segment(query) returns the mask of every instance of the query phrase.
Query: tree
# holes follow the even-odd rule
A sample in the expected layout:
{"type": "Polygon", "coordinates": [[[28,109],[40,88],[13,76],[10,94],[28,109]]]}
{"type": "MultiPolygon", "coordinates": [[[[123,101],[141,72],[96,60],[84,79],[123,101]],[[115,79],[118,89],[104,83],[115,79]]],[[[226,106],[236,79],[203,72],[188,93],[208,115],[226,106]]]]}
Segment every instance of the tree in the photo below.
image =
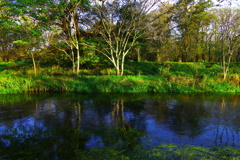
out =
{"type": "Polygon", "coordinates": [[[219,44],[219,49],[221,53],[221,63],[223,67],[223,79],[226,79],[227,74],[229,70],[230,63],[233,57],[234,53],[237,53],[239,48],[240,42],[240,27],[239,29],[240,23],[240,10],[238,9],[225,8],[223,9],[218,10],[216,14],[218,18],[217,25],[219,28],[219,39],[221,40],[219,44]]]}
{"type": "MultiPolygon", "coordinates": [[[[37,0],[30,1],[26,0],[18,0],[14,1],[9,1],[8,5],[10,14],[16,17],[27,17],[36,24],[35,29],[31,29],[31,32],[26,32],[28,33],[30,38],[32,30],[36,33],[41,30],[41,36],[47,36],[43,39],[46,40],[49,35],[55,33],[55,38],[57,34],[58,39],[57,43],[61,43],[64,45],[56,45],[56,47],[65,53],[71,60],[73,64],[73,73],[78,73],[80,68],[80,47],[79,42],[81,38],[80,24],[80,20],[83,10],[85,9],[89,2],[88,0],[61,0],[57,1],[51,0],[52,1],[44,0],[39,1],[37,0]],[[64,46],[64,48],[60,47],[64,46]]],[[[31,43],[22,39],[18,39],[24,41],[16,41],[14,42],[20,44],[21,42],[26,43],[31,43]]],[[[51,40],[50,42],[48,38],[48,42],[45,42],[45,48],[49,47],[51,40]]],[[[31,44],[35,44],[32,41],[31,44]]]]}
{"type": "MultiPolygon", "coordinates": [[[[92,0],[92,13],[88,16],[93,17],[93,21],[88,21],[88,25],[96,36],[95,40],[97,43],[97,45],[91,46],[101,53],[113,64],[116,71],[116,76],[122,76],[124,72],[124,64],[126,56],[130,51],[136,44],[137,39],[141,37],[144,31],[147,27],[146,22],[144,27],[140,27],[146,20],[146,14],[154,7],[157,2],[157,0],[152,1],[148,0],[122,0],[104,1],[92,0]]],[[[85,45],[89,45],[88,43],[84,43],[85,45]]]]}
{"type": "Polygon", "coordinates": [[[19,24],[20,22],[19,31],[21,31],[25,34],[21,36],[19,40],[13,41],[13,43],[21,45],[22,48],[24,48],[25,52],[31,55],[31,57],[33,64],[34,75],[36,76],[37,74],[36,54],[40,54],[45,47],[46,43],[45,44],[46,37],[44,37],[44,30],[39,24],[37,21],[35,21],[29,17],[24,15],[20,16],[19,17],[19,22],[18,20],[19,24]]]}
{"type": "Polygon", "coordinates": [[[171,18],[173,16],[173,12],[174,8],[173,4],[167,3],[161,3],[163,4],[159,5],[157,10],[152,12],[151,13],[147,15],[149,19],[154,19],[154,22],[150,25],[148,26],[147,30],[144,35],[145,40],[147,45],[147,47],[146,51],[143,51],[146,53],[145,57],[149,60],[155,60],[159,62],[168,60],[175,56],[172,55],[177,53],[173,52],[174,46],[173,47],[174,41],[171,30],[172,31],[174,27],[171,18]]]}
{"type": "Polygon", "coordinates": [[[82,35],[81,37],[81,27],[83,27],[82,20],[84,16],[84,12],[86,11],[89,4],[89,0],[71,0],[69,1],[65,0],[61,0],[58,2],[53,2],[50,7],[49,10],[51,14],[49,17],[52,21],[50,25],[56,28],[55,32],[60,41],[54,44],[56,48],[64,52],[68,58],[72,61],[72,71],[77,74],[79,73],[80,65],[80,42],[83,37],[82,35]],[[69,52],[70,49],[70,54],[69,52]]]}
{"type": "MultiPolygon", "coordinates": [[[[9,51],[9,47],[15,48],[16,51],[24,50],[25,53],[29,53],[31,56],[33,64],[34,74],[37,75],[37,67],[35,59],[35,54],[36,52],[40,52],[44,47],[44,28],[36,17],[41,18],[40,12],[34,12],[37,7],[33,5],[34,4],[28,1],[7,1],[7,0],[2,3],[0,3],[4,5],[5,10],[4,14],[1,14],[1,21],[2,27],[6,27],[7,28],[2,28],[5,34],[14,37],[14,38],[9,39],[9,36],[4,38],[6,39],[4,40],[8,40],[8,49],[9,51]],[[7,16],[9,18],[7,19],[6,19],[7,16]],[[4,20],[3,17],[5,17],[5,18],[4,20]]],[[[39,8],[36,10],[41,10],[41,8],[39,8]]]]}
{"type": "Polygon", "coordinates": [[[16,40],[17,36],[16,32],[19,25],[17,22],[16,17],[9,12],[9,8],[8,7],[9,3],[7,1],[3,0],[1,0],[0,3],[0,44],[1,42],[0,49],[0,55],[2,60],[5,61],[9,61],[10,59],[10,52],[13,52],[14,48],[12,41],[16,40]]]}
{"type": "Polygon", "coordinates": [[[200,43],[199,35],[201,26],[206,25],[206,20],[208,20],[207,15],[209,14],[205,11],[212,5],[211,0],[204,0],[200,1],[192,0],[179,0],[176,4],[175,16],[174,14],[173,19],[176,22],[177,26],[177,33],[179,33],[179,42],[180,52],[181,54],[179,58],[181,61],[185,62],[195,56],[197,56],[192,53],[198,52],[196,49],[197,47],[199,51],[199,49],[197,45],[196,47],[196,43],[198,46],[200,43]]]}

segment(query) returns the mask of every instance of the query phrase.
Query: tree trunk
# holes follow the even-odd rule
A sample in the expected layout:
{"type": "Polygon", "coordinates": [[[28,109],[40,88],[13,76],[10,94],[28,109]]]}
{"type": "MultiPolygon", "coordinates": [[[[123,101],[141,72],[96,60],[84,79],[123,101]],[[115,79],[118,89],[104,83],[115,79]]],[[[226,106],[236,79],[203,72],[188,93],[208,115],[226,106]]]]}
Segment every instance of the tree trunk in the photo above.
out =
{"type": "Polygon", "coordinates": [[[137,50],[137,61],[140,62],[141,62],[141,61],[140,48],[137,48],[136,52],[137,50]]]}
{"type": "Polygon", "coordinates": [[[208,50],[208,61],[211,62],[211,49],[209,45],[208,50]]]}
{"type": "Polygon", "coordinates": [[[75,74],[75,61],[72,61],[72,73],[75,74]]]}
{"type": "Polygon", "coordinates": [[[34,73],[35,77],[37,75],[37,71],[35,59],[32,51],[31,53],[32,60],[33,64],[34,73]]]}
{"type": "Polygon", "coordinates": [[[75,66],[75,59],[73,47],[71,47],[72,57],[72,71],[74,75],[76,73],[75,66]]]}
{"type": "Polygon", "coordinates": [[[115,67],[116,75],[119,76],[120,76],[120,72],[119,65],[118,65],[116,66],[115,67]]]}
{"type": "MultiPolygon", "coordinates": [[[[223,78],[224,78],[224,80],[226,79],[227,76],[227,74],[229,70],[230,64],[231,63],[232,55],[233,54],[231,51],[230,52],[229,54],[230,54],[229,58],[228,58],[228,63],[227,66],[225,65],[225,70],[224,70],[224,77],[223,78]]],[[[224,64],[225,64],[225,63],[224,64]]]]}
{"type": "Polygon", "coordinates": [[[183,53],[182,53],[181,57],[182,61],[180,62],[186,62],[187,60],[186,61],[187,57],[185,52],[183,53]]]}
{"type": "Polygon", "coordinates": [[[80,57],[79,44],[77,44],[78,48],[77,46],[77,65],[76,74],[78,74],[80,70],[80,57]]]}
{"type": "Polygon", "coordinates": [[[125,56],[122,57],[121,66],[121,71],[120,76],[123,76],[124,70],[124,68],[125,56]]]}
{"type": "Polygon", "coordinates": [[[224,52],[222,56],[222,60],[223,74],[223,79],[227,78],[226,77],[226,73],[227,75],[226,70],[226,65],[224,52]]]}
{"type": "Polygon", "coordinates": [[[236,58],[236,62],[240,62],[240,49],[239,47],[236,58]]]}

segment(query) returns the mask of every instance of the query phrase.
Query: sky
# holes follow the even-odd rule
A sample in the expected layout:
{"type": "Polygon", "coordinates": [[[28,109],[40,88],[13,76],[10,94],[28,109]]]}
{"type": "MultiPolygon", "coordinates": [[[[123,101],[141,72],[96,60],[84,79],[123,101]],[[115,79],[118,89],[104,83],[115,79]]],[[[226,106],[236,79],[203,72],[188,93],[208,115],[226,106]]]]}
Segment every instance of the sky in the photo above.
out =
{"type": "MultiPolygon", "coordinates": [[[[218,0],[211,0],[216,4],[217,4],[221,5],[218,7],[229,7],[230,2],[231,4],[231,6],[235,8],[240,8],[240,0],[219,0],[220,1],[224,1],[221,3],[219,3],[218,0]]],[[[161,0],[163,1],[172,3],[171,2],[173,3],[177,1],[175,0],[161,0]]]]}
{"type": "Polygon", "coordinates": [[[217,2],[217,0],[212,0],[215,4],[219,4],[220,6],[218,7],[227,7],[240,8],[240,0],[225,0],[225,1],[221,3],[217,2]]]}

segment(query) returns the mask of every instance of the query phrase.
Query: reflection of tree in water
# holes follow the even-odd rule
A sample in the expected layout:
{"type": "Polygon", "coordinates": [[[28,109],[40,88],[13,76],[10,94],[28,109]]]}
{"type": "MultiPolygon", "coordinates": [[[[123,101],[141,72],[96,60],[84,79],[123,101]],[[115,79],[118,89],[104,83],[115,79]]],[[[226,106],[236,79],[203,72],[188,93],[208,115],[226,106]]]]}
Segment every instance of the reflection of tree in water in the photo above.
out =
{"type": "Polygon", "coordinates": [[[95,140],[90,142],[92,147],[99,147],[98,143],[102,143],[103,146],[110,147],[116,149],[123,149],[130,150],[140,143],[140,138],[143,134],[143,131],[138,131],[136,127],[139,127],[141,122],[141,126],[145,125],[144,121],[139,122],[134,119],[139,116],[139,112],[133,111],[129,102],[134,98],[132,96],[120,95],[115,95],[111,94],[107,95],[105,94],[92,99],[93,103],[91,107],[94,108],[90,111],[86,111],[84,114],[84,125],[89,133],[95,140]],[[90,123],[91,128],[88,127],[90,123]],[[127,103],[130,106],[126,106],[127,103]],[[91,116],[89,117],[89,112],[91,116]],[[88,122],[88,125],[85,123],[88,122]]]}
{"type": "Polygon", "coordinates": [[[179,135],[186,135],[192,138],[193,138],[203,133],[206,125],[204,120],[208,115],[208,113],[202,105],[198,103],[187,103],[176,101],[171,103],[173,104],[168,104],[167,118],[167,122],[169,126],[169,128],[179,135]]]}
{"type": "Polygon", "coordinates": [[[151,114],[156,118],[158,122],[160,122],[164,124],[175,133],[178,135],[183,136],[185,135],[191,138],[193,138],[203,133],[206,126],[208,122],[206,120],[209,116],[208,112],[204,106],[202,100],[197,97],[186,95],[160,95],[157,100],[146,101],[146,106],[151,114]]]}
{"type": "Polygon", "coordinates": [[[237,131],[227,126],[218,126],[216,129],[215,134],[214,132],[215,137],[214,144],[216,146],[230,146],[237,147],[235,146],[239,147],[240,145],[239,143],[240,139],[239,131],[237,131]]]}
{"type": "Polygon", "coordinates": [[[216,112],[212,112],[212,117],[213,117],[219,120],[214,123],[221,125],[226,125],[231,126],[236,128],[240,128],[240,96],[219,96],[217,102],[214,107],[213,105],[212,108],[213,111],[216,110],[220,113],[218,114],[213,114],[216,112]]]}
{"type": "Polygon", "coordinates": [[[151,99],[137,95],[136,96],[107,94],[101,95],[82,95],[78,94],[74,95],[63,95],[56,97],[48,97],[37,99],[36,97],[31,101],[26,102],[22,104],[15,103],[8,106],[0,106],[3,111],[9,111],[9,115],[1,119],[9,123],[9,127],[15,126],[25,130],[17,130],[24,134],[14,132],[5,134],[5,139],[10,140],[11,144],[8,151],[0,150],[0,155],[4,155],[13,156],[5,159],[15,159],[16,154],[22,154],[22,156],[29,154],[33,156],[28,159],[33,159],[37,157],[52,159],[55,157],[62,158],[71,157],[76,150],[80,151],[89,149],[87,147],[99,147],[106,146],[111,148],[120,149],[131,150],[140,143],[140,139],[146,127],[146,114],[154,117],[157,123],[165,124],[175,133],[179,135],[185,135],[189,137],[195,137],[204,132],[206,125],[212,124],[215,126],[224,126],[217,129],[214,135],[216,139],[216,145],[222,145],[236,141],[239,135],[236,131],[240,125],[239,118],[240,110],[238,97],[230,98],[209,97],[179,96],[157,96],[151,99]],[[235,126],[236,130],[226,127],[227,126],[235,126]],[[101,145],[96,144],[101,141],[101,145]],[[95,140],[91,141],[92,136],[95,140]]]}
{"type": "MultiPolygon", "coordinates": [[[[114,96],[112,95],[107,98],[106,99],[106,95],[101,95],[97,96],[95,95],[90,98],[83,97],[75,97],[74,99],[66,100],[62,99],[54,100],[48,100],[44,102],[39,103],[38,111],[39,117],[42,117],[45,121],[45,125],[49,127],[54,128],[54,136],[57,136],[58,142],[56,146],[61,150],[64,148],[74,148],[71,150],[75,150],[84,149],[90,143],[92,147],[98,147],[99,140],[103,142],[104,146],[109,146],[119,148],[119,149],[126,148],[130,149],[140,143],[140,138],[142,133],[138,131],[134,128],[135,124],[132,125],[132,120],[138,115],[131,117],[132,116],[125,117],[125,115],[132,115],[131,109],[125,109],[125,98],[121,96],[114,96]],[[91,143],[91,139],[96,139],[94,140],[91,143]],[[130,126],[129,121],[131,121],[131,125],[130,126]]],[[[134,115],[138,113],[135,112],[134,115]]]]}
{"type": "Polygon", "coordinates": [[[63,157],[67,155],[61,155],[62,154],[73,154],[74,149],[75,150],[85,148],[85,144],[88,139],[88,137],[84,136],[81,135],[82,113],[82,109],[81,102],[76,100],[70,100],[64,101],[66,100],[57,99],[59,100],[54,100],[53,102],[49,102],[45,104],[45,112],[44,109],[41,116],[45,121],[45,125],[49,127],[50,132],[53,132],[53,136],[56,137],[55,151],[57,149],[62,158],[63,157]],[[64,151],[66,148],[70,149],[73,153],[67,153],[64,151]],[[46,111],[51,110],[48,112],[46,111]]]}
{"type": "Polygon", "coordinates": [[[170,129],[179,135],[186,135],[191,138],[195,138],[202,134],[206,132],[211,135],[212,145],[219,146],[240,146],[239,141],[240,137],[238,132],[240,121],[240,102],[239,96],[221,96],[211,95],[209,96],[205,95],[196,97],[192,96],[172,97],[166,104],[167,109],[165,115],[166,123],[170,129]]]}
{"type": "Polygon", "coordinates": [[[224,146],[225,145],[232,146],[239,142],[240,137],[237,131],[238,127],[234,125],[239,125],[239,114],[240,108],[236,104],[237,98],[234,96],[224,97],[220,96],[194,95],[162,95],[157,98],[153,100],[145,100],[145,107],[147,110],[158,123],[165,127],[165,126],[179,136],[180,140],[184,135],[192,139],[196,139],[193,143],[199,144],[206,141],[206,145],[224,146]]]}
{"type": "Polygon", "coordinates": [[[123,99],[120,99],[116,100],[116,103],[114,103],[114,106],[111,113],[111,117],[113,124],[115,121],[115,125],[118,126],[126,126],[124,125],[128,126],[127,125],[124,114],[124,101],[123,99]]]}
{"type": "Polygon", "coordinates": [[[140,145],[140,137],[143,136],[144,133],[135,129],[134,127],[129,124],[125,117],[125,110],[124,99],[120,98],[118,99],[117,99],[115,103],[114,103],[112,111],[110,112],[111,116],[111,119],[112,127],[108,128],[105,129],[104,133],[102,133],[102,139],[105,145],[108,146],[112,147],[116,149],[124,149],[131,150],[135,148],[139,143],[140,145]]]}
{"type": "Polygon", "coordinates": [[[49,99],[44,101],[40,101],[36,100],[35,103],[29,103],[28,110],[24,111],[20,111],[26,116],[13,120],[13,126],[5,126],[9,128],[0,136],[5,138],[1,139],[0,145],[5,149],[0,149],[0,158],[9,159],[24,158],[33,159],[37,158],[42,159],[49,159],[69,157],[73,155],[75,151],[81,148],[85,148],[85,143],[87,140],[87,136],[80,136],[81,119],[81,106],[79,101],[70,101],[66,102],[49,98],[49,99]],[[63,106],[59,106],[61,103],[63,106]],[[68,106],[64,107],[64,105],[64,104],[68,106]]]}
{"type": "Polygon", "coordinates": [[[215,136],[215,140],[214,142],[215,146],[240,146],[240,136],[239,132],[240,116],[240,104],[239,100],[240,100],[238,96],[232,96],[230,97],[226,96],[222,96],[218,99],[217,103],[218,102],[214,107],[213,105],[213,110],[218,110],[220,114],[212,114],[212,118],[214,118],[218,121],[213,122],[216,126],[214,136],[215,136]]]}

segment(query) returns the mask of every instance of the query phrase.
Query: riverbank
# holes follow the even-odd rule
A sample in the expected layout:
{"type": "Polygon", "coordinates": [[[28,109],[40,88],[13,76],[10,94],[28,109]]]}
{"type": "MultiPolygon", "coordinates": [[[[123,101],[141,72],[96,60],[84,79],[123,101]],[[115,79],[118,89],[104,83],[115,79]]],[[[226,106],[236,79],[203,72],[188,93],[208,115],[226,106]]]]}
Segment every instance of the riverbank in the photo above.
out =
{"type": "Polygon", "coordinates": [[[0,94],[6,94],[28,92],[68,92],[91,93],[122,93],[127,92],[131,93],[135,92],[156,93],[161,93],[165,92],[174,93],[203,92],[228,92],[235,93],[240,92],[240,74],[238,64],[232,67],[226,80],[223,80],[221,72],[221,66],[216,64],[204,63],[150,63],[133,63],[129,62],[126,66],[126,75],[122,77],[111,75],[111,70],[109,71],[109,75],[89,75],[92,70],[89,70],[86,74],[74,75],[68,75],[44,74],[36,76],[21,73],[21,70],[12,71],[10,74],[8,69],[6,69],[0,73],[0,94]]]}
{"type": "Polygon", "coordinates": [[[137,92],[159,93],[164,92],[176,93],[199,92],[240,92],[239,86],[231,84],[231,82],[219,81],[213,78],[208,78],[204,77],[200,78],[189,77],[179,76],[166,77],[158,76],[146,76],[142,75],[136,76],[124,76],[120,77],[116,76],[68,76],[62,77],[58,76],[52,77],[48,76],[26,77],[7,75],[9,76],[0,76],[0,92],[1,94],[29,92],[68,92],[91,93],[107,93],[114,92],[112,93],[137,92]]]}

